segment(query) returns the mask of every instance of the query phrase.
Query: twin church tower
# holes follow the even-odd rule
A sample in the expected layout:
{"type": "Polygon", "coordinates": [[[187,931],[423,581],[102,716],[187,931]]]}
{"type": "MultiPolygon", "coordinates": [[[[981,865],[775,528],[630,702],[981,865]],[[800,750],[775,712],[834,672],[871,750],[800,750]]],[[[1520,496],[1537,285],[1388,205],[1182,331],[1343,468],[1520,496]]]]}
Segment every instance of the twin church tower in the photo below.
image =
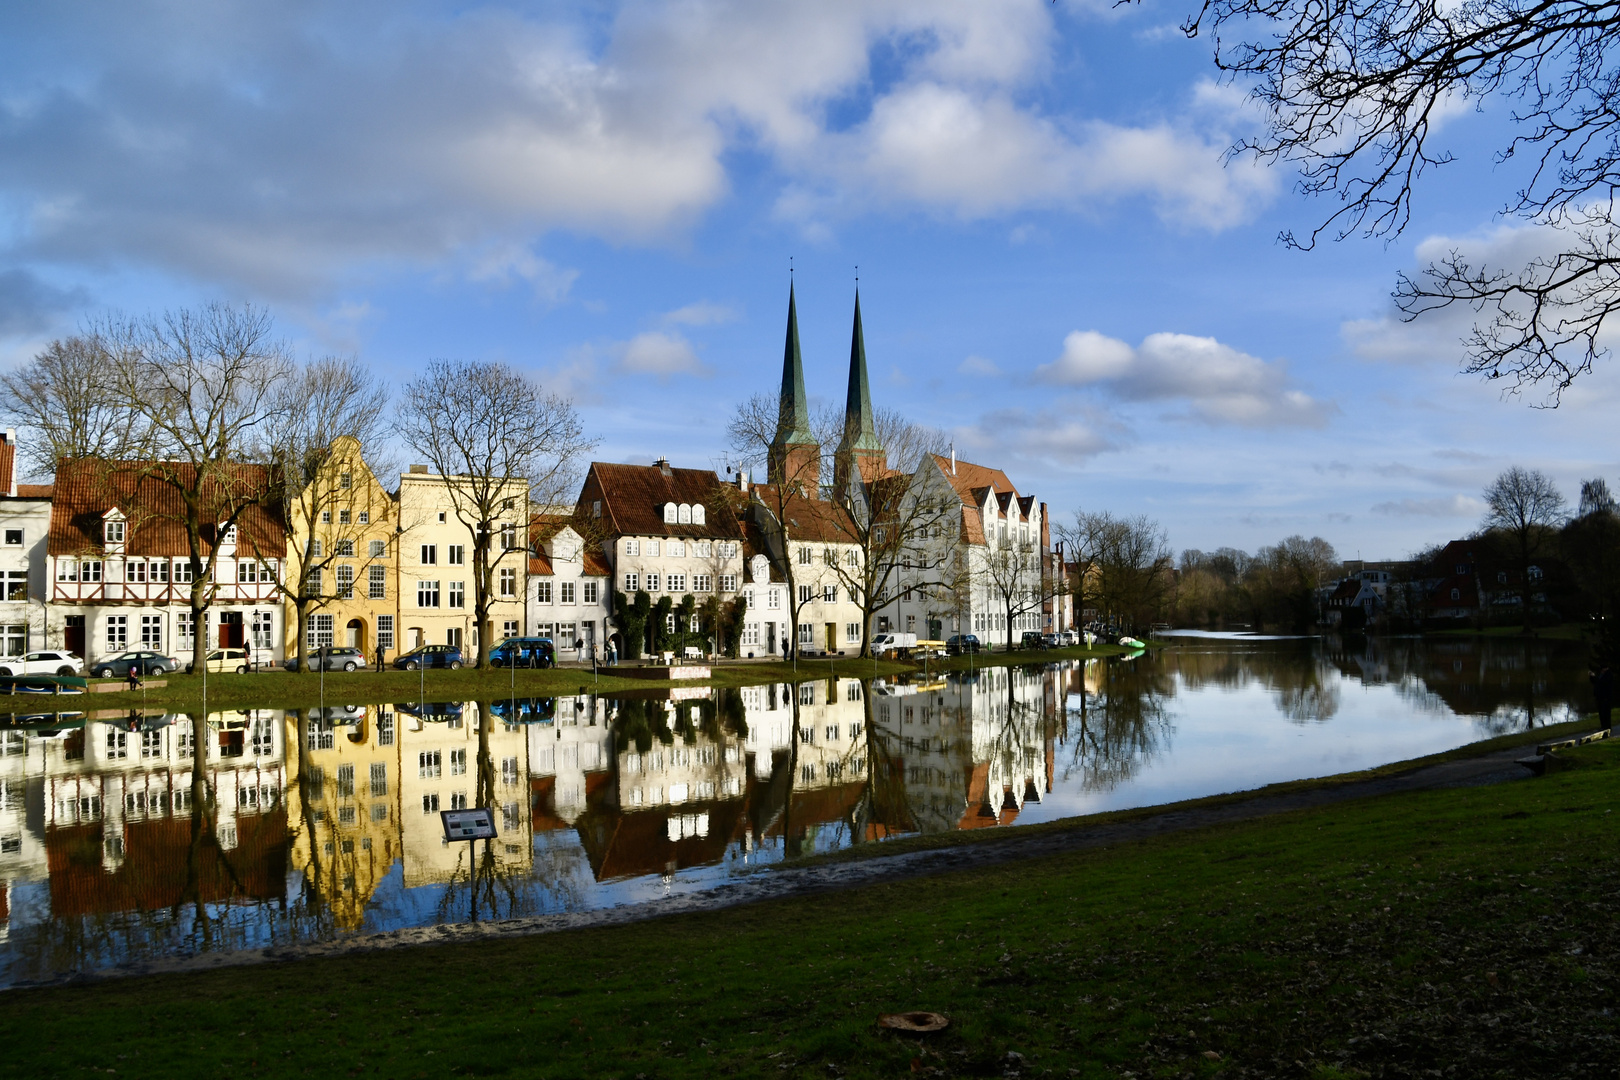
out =
{"type": "MultiPolygon", "coordinates": [[[[769,482],[796,485],[807,495],[814,498],[820,491],[821,445],[811,431],[793,288],[791,284],[777,427],[768,455],[769,482]]],[[[870,483],[887,472],[886,453],[876,434],[870,393],[858,290],[856,294],[843,433],[833,457],[833,488],[842,490],[849,482],[870,483]]]]}

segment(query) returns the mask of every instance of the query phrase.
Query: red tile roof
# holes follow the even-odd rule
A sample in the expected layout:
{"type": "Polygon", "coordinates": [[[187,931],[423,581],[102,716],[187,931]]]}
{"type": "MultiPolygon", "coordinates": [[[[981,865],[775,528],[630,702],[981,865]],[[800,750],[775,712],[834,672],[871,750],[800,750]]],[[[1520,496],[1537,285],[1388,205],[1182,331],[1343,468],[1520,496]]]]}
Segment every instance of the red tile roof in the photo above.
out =
{"type": "Polygon", "coordinates": [[[603,502],[602,515],[612,534],[708,538],[739,538],[743,532],[722,484],[712,470],[618,464],[593,462],[580,495],[581,513],[592,513],[592,503],[599,499],[603,502]],[[661,513],[664,503],[704,505],[706,520],[704,525],[666,524],[661,513]]]}
{"type": "Polygon", "coordinates": [[[1010,492],[1016,495],[1016,490],[1003,471],[958,460],[953,474],[950,457],[931,455],[944,476],[963,501],[976,505],[982,505],[984,490],[988,488],[998,492],[1010,492]]]}
{"type": "Polygon", "coordinates": [[[753,490],[761,504],[773,518],[780,514],[786,517],[790,541],[857,543],[856,525],[839,504],[828,500],[812,499],[794,494],[787,495],[785,503],[778,501],[778,490],[775,485],[759,484],[753,490]]]}
{"type": "Polygon", "coordinates": [[[49,499],[53,497],[54,485],[50,484],[39,485],[29,484],[18,484],[18,498],[49,499]]]}
{"type": "MultiPolygon", "coordinates": [[[[178,558],[189,554],[181,493],[175,486],[145,472],[145,463],[107,463],[87,459],[61,462],[57,472],[47,551],[53,555],[103,552],[102,516],[116,505],[130,522],[126,550],[127,554],[178,558]]],[[[230,469],[237,492],[258,492],[262,501],[250,504],[238,519],[240,550],[280,559],[286,552],[285,530],[279,505],[272,496],[269,467],[256,464],[237,464],[230,469]]],[[[229,517],[230,492],[216,482],[206,494],[219,521],[229,517]]],[[[190,465],[169,465],[183,484],[196,474],[190,465]]]]}

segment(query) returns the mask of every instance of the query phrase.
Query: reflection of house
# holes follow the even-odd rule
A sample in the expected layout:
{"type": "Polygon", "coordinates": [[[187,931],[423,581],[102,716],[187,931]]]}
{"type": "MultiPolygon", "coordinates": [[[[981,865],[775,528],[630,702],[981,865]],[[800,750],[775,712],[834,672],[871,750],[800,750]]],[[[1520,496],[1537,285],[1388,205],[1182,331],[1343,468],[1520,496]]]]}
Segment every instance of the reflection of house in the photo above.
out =
{"type": "MultiPolygon", "coordinates": [[[[311,486],[291,500],[287,542],[288,574],[306,576],[313,602],[307,610],[304,632],[310,649],[336,645],[360,648],[369,658],[379,646],[390,653],[395,649],[399,586],[392,569],[398,554],[396,503],[365,462],[359,441],[346,435],[334,441],[328,458],[311,486]]],[[[296,652],[297,614],[289,602],[287,613],[289,654],[296,652]]]]}
{"type": "Polygon", "coordinates": [[[527,785],[527,736],[523,725],[506,723],[482,715],[476,703],[467,702],[458,710],[430,719],[412,716],[403,708],[396,714],[400,752],[400,796],[399,823],[405,887],[447,882],[467,872],[467,845],[445,841],[439,811],[479,806],[477,773],[480,723],[487,725],[493,787],[489,803],[496,811],[497,838],[491,848],[504,872],[529,866],[533,858],[529,839],[527,785]]]}
{"type": "Polygon", "coordinates": [[[46,540],[50,525],[52,488],[47,485],[21,485],[16,482],[16,434],[8,428],[0,439],[0,656],[14,657],[46,646],[46,540]]]}
{"type": "Polygon", "coordinates": [[[363,925],[365,907],[397,856],[400,813],[400,752],[398,742],[399,715],[389,706],[344,706],[288,712],[287,737],[293,774],[288,793],[289,818],[296,827],[292,863],[303,871],[306,883],[329,905],[339,926],[351,931],[363,925]]]}
{"type": "MultiPolygon", "coordinates": [[[[190,601],[193,571],[180,490],[148,473],[157,467],[140,463],[104,463],[63,460],[56,474],[48,548],[52,581],[49,636],[91,661],[132,649],[184,653],[193,647],[190,601]]],[[[222,532],[210,523],[203,527],[204,543],[218,552],[203,629],[211,646],[250,647],[261,661],[281,657],[281,598],[276,582],[287,545],[280,512],[271,495],[268,472],[264,465],[236,465],[215,496],[219,521],[227,520],[236,491],[227,498],[224,485],[262,493],[262,500],[248,505],[233,526],[222,532]]],[[[167,466],[186,478],[189,465],[167,466]]]]}

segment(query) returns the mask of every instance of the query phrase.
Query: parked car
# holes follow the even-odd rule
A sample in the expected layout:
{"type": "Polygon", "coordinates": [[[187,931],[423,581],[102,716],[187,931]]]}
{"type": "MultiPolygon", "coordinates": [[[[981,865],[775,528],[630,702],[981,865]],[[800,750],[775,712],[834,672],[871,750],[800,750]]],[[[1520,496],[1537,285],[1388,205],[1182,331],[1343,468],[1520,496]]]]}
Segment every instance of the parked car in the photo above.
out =
{"type": "Polygon", "coordinates": [[[878,658],[892,653],[903,656],[918,645],[917,635],[913,633],[880,632],[872,637],[870,644],[871,653],[878,658]]]}
{"type": "Polygon", "coordinates": [[[950,637],[946,643],[946,650],[949,655],[959,655],[967,653],[976,653],[981,651],[981,644],[975,634],[958,634],[950,637]]]}
{"type": "Polygon", "coordinates": [[[1047,649],[1054,649],[1062,647],[1063,642],[1059,634],[1050,632],[1046,632],[1041,635],[1042,642],[1041,647],[1047,649]]]}
{"type": "Polygon", "coordinates": [[[83,660],[71,653],[59,650],[44,650],[0,661],[0,676],[10,676],[34,674],[78,675],[83,673],[83,660]]]}
{"type": "Polygon", "coordinates": [[[490,651],[491,667],[546,668],[555,667],[555,645],[552,639],[544,637],[515,637],[505,639],[490,651]]]}
{"type": "Polygon", "coordinates": [[[132,669],[139,675],[153,675],[176,672],[180,666],[174,658],[148,651],[137,650],[126,652],[110,659],[98,661],[93,666],[93,674],[102,679],[127,677],[132,669]]]}
{"type": "MultiPolygon", "coordinates": [[[[251,656],[245,648],[222,648],[210,653],[205,659],[206,671],[213,673],[231,672],[246,673],[251,669],[251,656]]],[[[184,667],[187,674],[194,673],[194,663],[188,662],[184,667]]]]}
{"type": "Polygon", "coordinates": [[[445,645],[425,645],[398,656],[393,662],[394,667],[405,670],[416,670],[420,668],[446,668],[454,670],[463,667],[463,655],[460,647],[445,645]]]}
{"type": "Polygon", "coordinates": [[[1036,650],[1048,647],[1044,641],[1045,635],[1038,631],[1024,631],[1021,637],[1019,648],[1023,650],[1036,650]]]}
{"type": "MultiPolygon", "coordinates": [[[[321,647],[310,652],[308,656],[309,671],[330,671],[339,670],[352,672],[366,664],[366,659],[358,648],[348,647],[321,647]]],[[[283,667],[289,671],[300,671],[298,656],[294,655],[283,662],[283,667]]]]}

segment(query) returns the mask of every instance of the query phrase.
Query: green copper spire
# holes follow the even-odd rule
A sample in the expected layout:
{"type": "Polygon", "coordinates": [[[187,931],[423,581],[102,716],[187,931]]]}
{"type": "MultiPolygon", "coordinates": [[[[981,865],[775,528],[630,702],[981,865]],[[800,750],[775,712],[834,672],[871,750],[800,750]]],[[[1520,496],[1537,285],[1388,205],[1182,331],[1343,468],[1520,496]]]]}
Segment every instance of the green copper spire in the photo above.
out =
{"type": "Polygon", "coordinates": [[[883,448],[876,437],[871,402],[858,289],[855,304],[843,441],[838,449],[842,451],[861,451],[882,452],[883,448]]]}
{"type": "Polygon", "coordinates": [[[778,422],[775,443],[779,447],[807,444],[814,441],[809,428],[808,405],[797,323],[794,292],[791,283],[778,422]]]}

